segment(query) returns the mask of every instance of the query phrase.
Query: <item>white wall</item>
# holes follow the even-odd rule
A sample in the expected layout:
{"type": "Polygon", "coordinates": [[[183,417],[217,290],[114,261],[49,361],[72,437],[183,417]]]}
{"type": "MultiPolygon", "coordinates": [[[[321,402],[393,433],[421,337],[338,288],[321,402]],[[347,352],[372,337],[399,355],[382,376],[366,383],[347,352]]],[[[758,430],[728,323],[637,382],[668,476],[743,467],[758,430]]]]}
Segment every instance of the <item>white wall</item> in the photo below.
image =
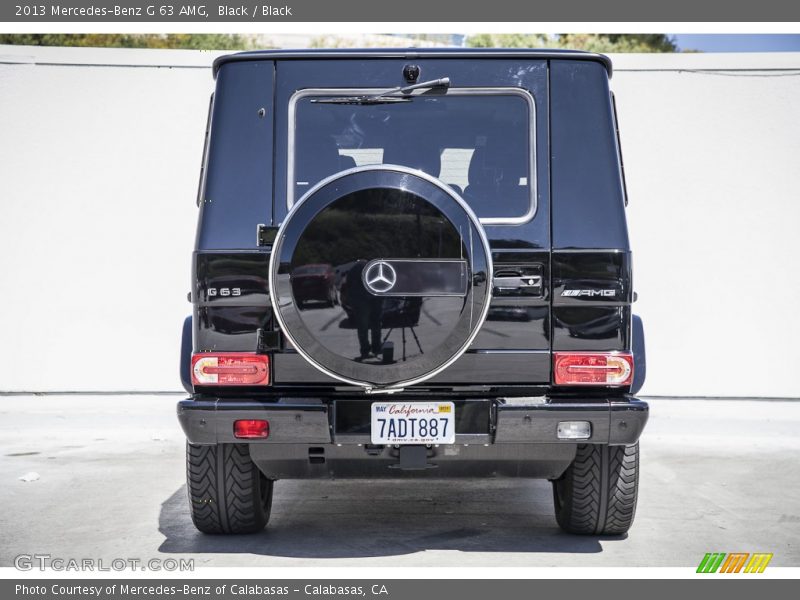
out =
{"type": "MultiPolygon", "coordinates": [[[[0,47],[0,390],[176,390],[180,325],[188,311],[189,269],[196,214],[194,200],[211,77],[207,67],[214,55],[201,52],[0,47]]],[[[722,55],[619,55],[612,83],[617,95],[630,198],[629,216],[639,300],[634,309],[645,318],[648,350],[648,380],[644,392],[651,395],[778,396],[800,397],[794,345],[800,337],[797,227],[800,221],[800,125],[796,104],[800,91],[800,54],[722,55]]]]}
{"type": "MultiPolygon", "coordinates": [[[[178,375],[179,334],[183,319],[191,310],[185,296],[190,289],[189,271],[196,216],[195,197],[209,94],[212,89],[208,55],[156,52],[158,63],[182,66],[167,68],[151,66],[55,66],[51,64],[0,64],[0,390],[180,390],[178,375]],[[187,67],[195,61],[205,68],[187,67]]],[[[112,61],[134,65],[155,63],[146,52],[30,49],[41,63],[57,61],[98,64],[112,61]]],[[[5,60],[14,48],[0,47],[0,61],[5,60]]]]}
{"type": "Polygon", "coordinates": [[[629,195],[629,225],[634,256],[634,278],[639,300],[633,307],[644,318],[648,356],[648,379],[643,393],[655,395],[768,396],[800,397],[797,347],[800,340],[800,151],[800,54],[731,55],[617,56],[612,82],[617,99],[629,195]]]}

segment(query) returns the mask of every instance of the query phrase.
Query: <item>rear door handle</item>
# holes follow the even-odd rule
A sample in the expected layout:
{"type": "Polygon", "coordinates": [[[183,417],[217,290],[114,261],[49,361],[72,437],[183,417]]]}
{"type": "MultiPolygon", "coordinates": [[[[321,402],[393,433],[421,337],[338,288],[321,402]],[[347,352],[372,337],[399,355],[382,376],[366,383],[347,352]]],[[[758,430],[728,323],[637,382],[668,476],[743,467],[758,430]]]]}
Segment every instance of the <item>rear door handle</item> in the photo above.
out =
{"type": "Polygon", "coordinates": [[[538,275],[524,275],[520,276],[505,276],[495,277],[493,280],[494,287],[501,291],[508,291],[532,288],[541,287],[542,283],[542,277],[538,275]]]}

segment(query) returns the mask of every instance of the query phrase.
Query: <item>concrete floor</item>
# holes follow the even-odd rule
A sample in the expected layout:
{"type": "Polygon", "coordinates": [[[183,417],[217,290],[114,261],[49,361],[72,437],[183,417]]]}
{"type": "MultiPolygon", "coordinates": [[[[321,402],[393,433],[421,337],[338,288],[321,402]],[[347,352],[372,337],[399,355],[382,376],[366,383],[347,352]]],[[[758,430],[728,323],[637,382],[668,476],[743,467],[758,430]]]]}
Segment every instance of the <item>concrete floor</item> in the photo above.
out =
{"type": "Polygon", "coordinates": [[[706,552],[774,552],[773,566],[800,566],[800,401],[651,400],[651,419],[643,437],[641,485],[636,523],[626,538],[575,537],[560,532],[553,517],[550,484],[543,481],[503,480],[416,482],[370,481],[278,482],[271,522],[264,534],[224,537],[199,535],[190,522],[184,484],[184,441],[173,411],[177,396],[0,396],[0,566],[10,566],[17,553],[45,553],[64,558],[112,558],[193,557],[197,566],[630,566],[695,566],[706,552]],[[39,474],[38,481],[23,482],[17,478],[31,471],[39,474]]]}

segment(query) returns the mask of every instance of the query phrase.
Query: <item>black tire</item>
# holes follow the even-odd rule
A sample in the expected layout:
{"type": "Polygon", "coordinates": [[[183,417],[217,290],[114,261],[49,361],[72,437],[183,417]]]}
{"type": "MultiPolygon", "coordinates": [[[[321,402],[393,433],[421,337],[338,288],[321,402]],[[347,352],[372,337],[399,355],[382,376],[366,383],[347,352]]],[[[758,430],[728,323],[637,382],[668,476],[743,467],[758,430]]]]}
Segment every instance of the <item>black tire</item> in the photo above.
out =
{"type": "Polygon", "coordinates": [[[635,514],[638,486],[639,450],[638,443],[629,446],[579,445],[574,460],[562,476],[553,482],[554,502],[557,522],[562,529],[570,533],[588,535],[618,535],[626,533],[632,525],[635,514]]]}
{"type": "Polygon", "coordinates": [[[193,523],[200,532],[211,534],[236,534],[253,533],[263,530],[270,517],[274,482],[261,473],[251,459],[248,446],[243,444],[196,445],[187,443],[187,487],[193,523]]]}

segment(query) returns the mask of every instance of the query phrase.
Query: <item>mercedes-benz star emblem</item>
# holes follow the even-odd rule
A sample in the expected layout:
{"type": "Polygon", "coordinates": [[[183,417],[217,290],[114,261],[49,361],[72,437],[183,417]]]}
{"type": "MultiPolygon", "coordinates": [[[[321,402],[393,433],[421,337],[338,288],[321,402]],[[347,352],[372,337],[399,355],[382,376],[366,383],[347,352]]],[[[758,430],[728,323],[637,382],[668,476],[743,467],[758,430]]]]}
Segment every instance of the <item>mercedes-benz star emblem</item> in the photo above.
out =
{"type": "Polygon", "coordinates": [[[388,263],[383,261],[377,261],[368,267],[364,275],[364,282],[371,291],[378,294],[390,291],[395,285],[397,278],[396,270],[388,263]]]}

